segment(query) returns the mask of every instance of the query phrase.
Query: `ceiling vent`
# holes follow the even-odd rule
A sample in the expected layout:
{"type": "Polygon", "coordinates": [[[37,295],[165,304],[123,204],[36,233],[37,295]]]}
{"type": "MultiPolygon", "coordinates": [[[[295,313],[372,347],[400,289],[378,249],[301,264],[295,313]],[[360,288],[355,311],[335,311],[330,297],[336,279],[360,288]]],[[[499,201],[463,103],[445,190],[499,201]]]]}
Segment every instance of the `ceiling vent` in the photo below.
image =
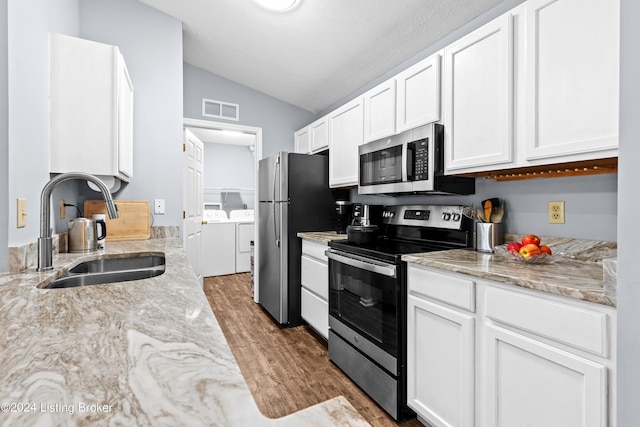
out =
{"type": "Polygon", "coordinates": [[[202,98],[202,116],[214,118],[238,121],[239,119],[239,105],[215,100],[208,99],[202,98]]]}

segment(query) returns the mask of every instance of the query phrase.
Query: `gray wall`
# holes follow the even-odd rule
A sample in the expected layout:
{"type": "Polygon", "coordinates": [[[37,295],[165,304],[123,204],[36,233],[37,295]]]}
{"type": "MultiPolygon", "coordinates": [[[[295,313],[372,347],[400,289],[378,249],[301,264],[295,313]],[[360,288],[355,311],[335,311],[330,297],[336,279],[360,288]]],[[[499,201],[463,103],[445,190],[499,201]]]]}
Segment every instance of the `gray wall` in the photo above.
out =
{"type": "Polygon", "coordinates": [[[640,406],[637,401],[640,394],[640,335],[637,330],[640,323],[640,270],[638,266],[640,233],[640,206],[638,184],[638,166],[637,161],[640,157],[640,145],[637,140],[640,133],[640,55],[638,50],[640,9],[640,3],[636,0],[621,0],[621,62],[619,178],[618,199],[618,309],[618,378],[618,427],[636,426],[640,424],[640,406]]]}
{"type": "Polygon", "coordinates": [[[204,143],[204,173],[203,184],[205,188],[253,188],[255,184],[254,159],[254,155],[247,146],[213,143],[204,143]]]}
{"type": "MultiPolygon", "coordinates": [[[[119,46],[124,57],[134,86],[134,178],[116,194],[116,199],[131,200],[152,200],[156,198],[165,199],[166,214],[155,216],[153,225],[182,225],[182,143],[183,139],[182,114],[182,25],[180,21],[134,0],[82,0],[80,7],[80,36],[84,38],[119,46]]],[[[100,195],[83,186],[82,198],[95,198],[100,195]]]]}
{"type": "Polygon", "coordinates": [[[8,0],[7,26],[8,30],[7,60],[8,78],[8,113],[7,127],[8,131],[7,154],[7,167],[2,169],[3,176],[0,181],[7,183],[8,203],[2,205],[8,206],[8,235],[7,240],[2,242],[2,246],[15,246],[35,241],[39,234],[39,200],[41,189],[49,178],[49,32],[58,32],[73,35],[78,34],[78,0],[8,0]],[[27,202],[27,227],[16,229],[16,198],[25,198],[27,202]]]}
{"type": "Polygon", "coordinates": [[[358,195],[356,190],[352,190],[351,197],[353,201],[371,204],[459,204],[481,206],[481,200],[497,197],[501,199],[505,206],[505,231],[509,233],[526,234],[533,233],[543,236],[566,237],[610,241],[616,241],[617,225],[617,194],[618,174],[613,174],[602,175],[503,182],[496,182],[492,180],[476,179],[476,194],[472,196],[421,196],[383,197],[358,195]],[[565,200],[565,224],[548,224],[547,213],[547,201],[565,200]]]}
{"type": "Polygon", "coordinates": [[[249,88],[185,63],[184,68],[184,115],[188,118],[207,120],[213,120],[202,115],[202,98],[212,99],[225,102],[239,104],[239,121],[216,119],[214,121],[262,128],[262,154],[264,158],[279,151],[294,151],[294,132],[313,121],[318,116],[314,114],[249,88]]]}
{"type": "MultiPolygon", "coordinates": [[[[7,0],[0,0],[0,202],[0,206],[9,206],[8,201],[8,103],[8,58],[7,54],[8,50],[8,39],[7,0]]],[[[8,253],[8,209],[4,209],[0,208],[0,273],[7,271],[8,253]]]]}

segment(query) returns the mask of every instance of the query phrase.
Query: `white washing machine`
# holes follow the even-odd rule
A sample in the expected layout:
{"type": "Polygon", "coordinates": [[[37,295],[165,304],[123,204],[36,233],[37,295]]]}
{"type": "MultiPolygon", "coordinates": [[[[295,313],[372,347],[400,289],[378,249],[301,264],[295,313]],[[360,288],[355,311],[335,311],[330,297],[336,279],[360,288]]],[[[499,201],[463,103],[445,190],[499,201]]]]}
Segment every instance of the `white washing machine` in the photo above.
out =
{"type": "Polygon", "coordinates": [[[202,273],[204,277],[234,274],[236,269],[236,240],[237,222],[228,219],[225,211],[219,210],[205,209],[203,215],[204,223],[202,227],[202,273]]]}
{"type": "Polygon", "coordinates": [[[231,220],[236,222],[236,242],[235,265],[236,273],[247,272],[251,271],[251,243],[255,238],[254,209],[243,209],[241,210],[231,210],[229,216],[231,220]]]}

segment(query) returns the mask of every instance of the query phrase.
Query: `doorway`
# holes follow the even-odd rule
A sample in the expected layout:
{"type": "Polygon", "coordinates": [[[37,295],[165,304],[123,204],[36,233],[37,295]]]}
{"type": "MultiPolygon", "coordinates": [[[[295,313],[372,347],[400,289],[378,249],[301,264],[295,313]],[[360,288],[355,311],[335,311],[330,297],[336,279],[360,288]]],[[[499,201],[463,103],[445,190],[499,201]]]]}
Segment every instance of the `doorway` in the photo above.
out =
{"type": "MultiPolygon", "coordinates": [[[[247,150],[251,150],[253,154],[253,166],[254,170],[253,189],[253,206],[255,211],[255,218],[258,218],[258,175],[257,173],[259,161],[262,157],[262,128],[227,123],[185,118],[183,123],[185,128],[191,132],[206,145],[209,142],[242,146],[246,146],[247,150]]],[[[259,285],[256,273],[254,275],[254,301],[257,302],[259,285]]],[[[256,232],[253,238],[256,248],[258,244],[258,237],[256,232]]],[[[254,265],[258,266],[258,254],[255,252],[255,258],[254,265]]]]}

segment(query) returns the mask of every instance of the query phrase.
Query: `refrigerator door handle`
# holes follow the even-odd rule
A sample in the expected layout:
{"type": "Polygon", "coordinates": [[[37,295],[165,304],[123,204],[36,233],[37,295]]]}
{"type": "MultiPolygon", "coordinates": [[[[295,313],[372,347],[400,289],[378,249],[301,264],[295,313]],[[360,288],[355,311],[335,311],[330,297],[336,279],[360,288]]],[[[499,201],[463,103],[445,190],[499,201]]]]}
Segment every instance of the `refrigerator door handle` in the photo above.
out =
{"type": "Polygon", "coordinates": [[[274,239],[276,247],[280,248],[280,237],[277,229],[276,210],[277,199],[276,198],[276,179],[280,163],[280,156],[278,155],[276,159],[275,166],[273,172],[273,178],[272,182],[273,186],[273,214],[274,222],[273,220],[274,230],[274,239]]]}

